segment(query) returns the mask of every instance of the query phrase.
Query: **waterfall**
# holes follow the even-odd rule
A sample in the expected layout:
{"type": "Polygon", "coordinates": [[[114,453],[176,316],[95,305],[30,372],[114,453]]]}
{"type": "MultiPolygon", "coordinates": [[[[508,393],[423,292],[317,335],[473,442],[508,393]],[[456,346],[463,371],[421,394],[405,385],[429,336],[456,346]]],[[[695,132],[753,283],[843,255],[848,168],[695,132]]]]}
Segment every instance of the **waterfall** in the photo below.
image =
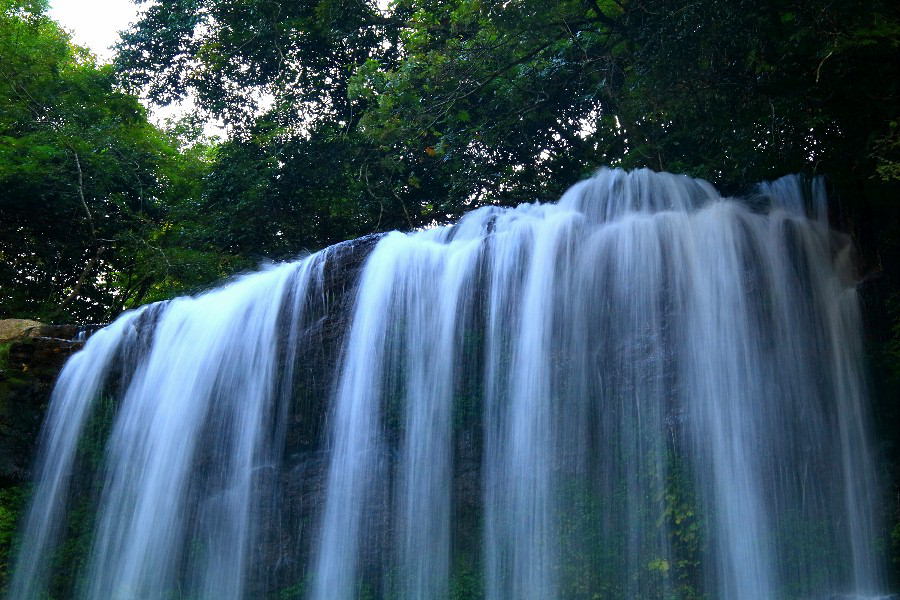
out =
{"type": "Polygon", "coordinates": [[[610,598],[817,599],[884,595],[877,481],[870,433],[860,317],[849,238],[829,229],[823,181],[792,176],[760,185],[748,199],[722,198],[708,182],[660,172],[605,170],[571,188],[558,203],[474,209],[455,225],[364,239],[236,279],[214,291],[132,311],[90,337],[60,375],[42,435],[36,483],[8,596],[12,599],[77,598],[85,600],[294,598],[311,600],[396,599],[556,600],[610,598]]]}

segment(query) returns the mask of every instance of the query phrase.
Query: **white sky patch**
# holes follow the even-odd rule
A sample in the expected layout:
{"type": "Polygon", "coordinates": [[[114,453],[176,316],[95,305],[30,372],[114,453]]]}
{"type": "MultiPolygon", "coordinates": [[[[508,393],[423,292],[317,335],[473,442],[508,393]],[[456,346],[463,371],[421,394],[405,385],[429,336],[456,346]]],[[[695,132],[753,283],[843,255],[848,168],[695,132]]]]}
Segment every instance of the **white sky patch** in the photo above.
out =
{"type": "MultiPolygon", "coordinates": [[[[601,112],[599,108],[595,108],[589,112],[590,113],[577,122],[578,131],[576,131],[576,135],[583,140],[586,139],[598,131],[598,123],[601,116],[601,112]]],[[[616,116],[616,121],[618,124],[618,119],[616,116]]]]}
{"type": "Polygon", "coordinates": [[[112,48],[120,39],[119,32],[126,29],[138,19],[139,7],[128,0],[52,0],[50,4],[49,15],[71,34],[74,42],[78,45],[89,48],[97,57],[100,62],[106,63],[111,61],[114,55],[112,48]]]}

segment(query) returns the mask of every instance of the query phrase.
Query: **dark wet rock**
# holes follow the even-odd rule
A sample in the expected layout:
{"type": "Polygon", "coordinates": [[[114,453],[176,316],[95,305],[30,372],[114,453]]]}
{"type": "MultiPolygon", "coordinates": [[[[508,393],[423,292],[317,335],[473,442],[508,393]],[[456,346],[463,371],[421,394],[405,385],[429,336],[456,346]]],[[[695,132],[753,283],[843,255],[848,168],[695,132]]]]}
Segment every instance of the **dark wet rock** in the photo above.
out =
{"type": "Polygon", "coordinates": [[[0,359],[0,482],[16,483],[28,480],[42,421],[47,408],[54,383],[65,361],[82,346],[83,342],[70,340],[68,334],[78,330],[74,327],[49,326],[39,324],[20,327],[19,336],[5,339],[0,359]],[[51,337],[40,335],[46,333],[57,334],[51,337]]]}

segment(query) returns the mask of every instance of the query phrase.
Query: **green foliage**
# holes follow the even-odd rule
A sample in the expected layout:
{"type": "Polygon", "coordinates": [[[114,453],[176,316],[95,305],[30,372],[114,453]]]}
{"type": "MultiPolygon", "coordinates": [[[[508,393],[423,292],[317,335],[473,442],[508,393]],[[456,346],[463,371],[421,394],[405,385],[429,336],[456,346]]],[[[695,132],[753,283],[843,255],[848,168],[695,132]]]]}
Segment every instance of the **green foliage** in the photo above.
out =
{"type": "MultiPolygon", "coordinates": [[[[122,40],[114,67],[99,65],[44,14],[45,3],[3,0],[0,24],[0,169],[2,234],[0,312],[49,319],[103,320],[130,306],[200,288],[215,279],[255,265],[261,258],[282,259],[369,232],[446,222],[477,205],[554,199],[568,185],[604,164],[674,170],[708,178],[730,189],[793,171],[826,171],[839,189],[854,194],[863,182],[897,186],[900,11],[893,2],[750,2],[746,0],[702,0],[695,3],[568,0],[551,4],[530,0],[500,4],[474,0],[398,0],[384,11],[374,1],[314,0],[308,2],[204,0],[152,3],[122,40]],[[120,84],[162,103],[194,93],[203,116],[217,116],[232,126],[224,143],[203,138],[198,116],[170,124],[162,131],[149,125],[143,108],[120,84]]],[[[845,207],[851,218],[858,217],[858,201],[845,207]]],[[[884,205],[878,211],[892,217],[897,209],[884,205]]]]}
{"type": "Polygon", "coordinates": [[[457,564],[451,573],[449,599],[452,600],[479,600],[484,597],[484,583],[482,575],[477,569],[465,564],[457,564]]]}
{"type": "Polygon", "coordinates": [[[356,108],[347,93],[347,70],[373,56],[391,56],[396,54],[396,23],[382,15],[374,2],[348,2],[344,0],[316,0],[297,2],[252,0],[243,2],[228,0],[181,0],[151,4],[135,27],[124,35],[117,61],[125,72],[128,84],[146,90],[152,99],[163,102],[183,97],[189,89],[196,94],[202,106],[233,124],[250,124],[264,94],[274,96],[274,111],[281,124],[298,124],[299,120],[315,120],[319,117],[346,119],[356,108]]]}
{"type": "Polygon", "coordinates": [[[401,35],[408,53],[403,60],[375,71],[371,62],[356,72],[357,87],[375,100],[372,107],[361,119],[360,128],[384,153],[400,147],[410,154],[405,166],[420,180],[422,169],[443,187],[428,200],[437,219],[444,220],[475,204],[498,201],[512,203],[552,196],[597,165],[615,161],[618,156],[610,152],[615,141],[590,134],[587,122],[597,115],[601,103],[582,58],[586,45],[596,47],[604,42],[603,22],[578,2],[546,3],[530,2],[510,3],[502,8],[486,3],[463,0],[455,2],[400,2],[397,8],[412,14],[401,35]]]}
{"type": "Polygon", "coordinates": [[[373,1],[250,2],[197,0],[154,4],[123,40],[117,65],[125,80],[161,102],[193,92],[205,110],[235,126],[203,188],[204,204],[218,225],[207,230],[209,244],[233,254],[278,257],[380,229],[417,227],[450,220],[476,205],[552,199],[574,181],[605,164],[681,171],[710,179],[732,189],[794,171],[827,172],[846,190],[869,178],[896,179],[896,136],[900,15],[894,2],[764,2],[703,0],[686,5],[666,0],[490,3],[482,0],[397,0],[383,13],[373,1]]]}
{"type": "Polygon", "coordinates": [[[14,342],[7,342],[5,343],[0,343],[0,372],[2,372],[8,367],[9,353],[10,348],[14,342]]]}
{"type": "Polygon", "coordinates": [[[896,120],[892,120],[889,124],[887,133],[883,136],[875,140],[873,144],[873,155],[877,162],[876,171],[880,178],[886,181],[895,181],[900,180],[900,129],[896,120]]]}
{"type": "Polygon", "coordinates": [[[549,192],[547,180],[566,185],[586,170],[607,163],[683,171],[734,186],[799,170],[847,171],[852,160],[873,172],[872,158],[877,149],[893,149],[889,133],[877,147],[872,135],[884,135],[889,121],[896,118],[897,95],[896,70],[898,14],[892,3],[770,3],[712,0],[685,4],[664,1],[608,3],[574,2],[555,3],[519,2],[499,6],[471,0],[445,2],[411,1],[397,3],[412,14],[401,34],[407,54],[393,66],[367,61],[355,70],[352,91],[375,102],[360,121],[361,130],[388,148],[429,149],[445,164],[459,200],[486,191],[474,201],[511,199],[509,190],[534,196],[549,192]]]}
{"type": "Polygon", "coordinates": [[[13,486],[0,489],[0,589],[6,585],[11,569],[11,561],[14,550],[15,537],[18,527],[20,518],[25,508],[28,494],[26,486],[13,486]]]}
{"type": "Polygon", "coordinates": [[[305,584],[301,582],[284,588],[278,592],[277,600],[300,600],[305,597],[305,584]]]}
{"type": "Polygon", "coordinates": [[[681,457],[675,450],[670,449],[664,498],[664,519],[667,529],[673,557],[672,564],[657,564],[661,569],[664,565],[667,574],[671,569],[671,575],[676,587],[677,596],[683,600],[697,600],[701,598],[702,582],[701,560],[705,547],[704,521],[701,517],[697,500],[694,482],[681,457]]]}
{"type": "Polygon", "coordinates": [[[138,99],[119,90],[111,66],[97,64],[85,50],[72,45],[66,33],[43,13],[44,3],[5,0],[0,6],[0,186],[4,191],[0,201],[0,277],[0,314],[70,321],[106,320],[125,308],[206,283],[233,271],[228,259],[203,247],[185,247],[184,225],[173,221],[188,214],[197,222],[195,199],[211,162],[211,145],[204,140],[190,139],[184,124],[165,133],[150,124],[138,99]]]}

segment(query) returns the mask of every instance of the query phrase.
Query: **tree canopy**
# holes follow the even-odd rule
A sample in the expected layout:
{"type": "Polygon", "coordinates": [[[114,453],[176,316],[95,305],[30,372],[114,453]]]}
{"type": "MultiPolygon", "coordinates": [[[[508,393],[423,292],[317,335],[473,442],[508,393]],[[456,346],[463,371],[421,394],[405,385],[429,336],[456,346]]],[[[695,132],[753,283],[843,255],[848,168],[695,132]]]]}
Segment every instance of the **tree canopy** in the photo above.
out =
{"type": "Polygon", "coordinates": [[[265,252],[318,247],[349,236],[387,228],[410,228],[449,220],[475,205],[554,199],[567,186],[602,165],[645,166],[702,176],[730,190],[791,172],[826,173],[847,189],[898,178],[898,52],[900,16],[894,2],[747,2],[740,0],[703,0],[696,2],[601,0],[486,2],[482,0],[398,0],[382,10],[375,2],[346,1],[198,0],[150,4],[145,16],[123,39],[116,64],[127,84],[161,102],[193,93],[204,111],[233,125],[222,153],[231,159],[211,176],[217,181],[208,199],[230,196],[237,206],[218,199],[214,210],[227,222],[240,222],[245,200],[265,212],[271,239],[252,240],[265,252]]]}
{"type": "MultiPolygon", "coordinates": [[[[728,191],[740,191],[757,181],[795,172],[828,174],[843,205],[847,227],[864,229],[897,216],[893,200],[900,177],[898,110],[900,8],[893,2],[699,0],[688,4],[663,0],[590,0],[489,2],[482,0],[397,0],[389,4],[360,0],[188,0],[143,3],[142,18],[123,36],[114,65],[100,65],[46,16],[42,1],[2,0],[0,114],[4,280],[15,282],[1,292],[3,312],[101,319],[129,306],[195,287],[265,259],[283,259],[361,234],[447,222],[474,206],[553,200],[569,185],[603,165],[671,170],[707,178],[728,191]],[[161,130],[150,124],[137,95],[160,104],[191,96],[198,114],[161,130]],[[228,126],[226,139],[212,143],[200,134],[203,119],[218,118],[228,126]]],[[[887,245],[868,251],[867,263],[877,264],[887,245]]]]}
{"type": "MultiPolygon", "coordinates": [[[[45,15],[46,2],[2,0],[0,4],[0,220],[0,313],[66,320],[104,320],[127,307],[169,294],[198,278],[197,260],[172,247],[183,224],[172,222],[176,214],[189,206],[208,167],[197,148],[180,150],[176,134],[164,132],[148,123],[146,110],[135,97],[121,90],[111,65],[99,65],[87,51],[73,45],[65,32],[45,15]]],[[[217,258],[202,256],[199,279],[205,281],[225,274],[210,263],[217,258]]]]}

